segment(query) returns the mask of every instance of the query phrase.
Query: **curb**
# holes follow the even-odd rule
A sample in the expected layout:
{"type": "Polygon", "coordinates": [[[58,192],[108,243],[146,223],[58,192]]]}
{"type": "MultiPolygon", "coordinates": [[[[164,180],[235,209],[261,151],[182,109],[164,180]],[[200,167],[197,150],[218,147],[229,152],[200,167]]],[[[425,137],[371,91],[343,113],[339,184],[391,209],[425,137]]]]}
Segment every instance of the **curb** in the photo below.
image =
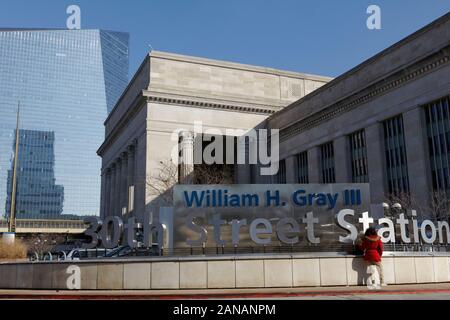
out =
{"type": "Polygon", "coordinates": [[[266,293],[220,293],[208,294],[204,293],[194,294],[159,294],[155,295],[149,294],[148,295],[142,294],[98,294],[37,294],[0,294],[0,299],[49,300],[154,300],[183,300],[224,299],[255,298],[281,298],[296,297],[339,296],[366,295],[402,295],[427,294],[450,293],[450,289],[420,289],[418,290],[409,290],[389,291],[377,290],[369,291],[365,290],[345,291],[326,291],[322,292],[310,291],[296,293],[292,292],[284,293],[280,292],[266,293]]]}

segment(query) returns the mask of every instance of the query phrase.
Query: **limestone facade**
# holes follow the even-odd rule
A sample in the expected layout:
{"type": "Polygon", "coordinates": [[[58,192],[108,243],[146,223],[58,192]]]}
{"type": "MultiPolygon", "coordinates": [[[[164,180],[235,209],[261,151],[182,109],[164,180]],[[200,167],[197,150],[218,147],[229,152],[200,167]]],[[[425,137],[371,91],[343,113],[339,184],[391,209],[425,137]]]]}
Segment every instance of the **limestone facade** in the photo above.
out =
{"type": "MultiPolygon", "coordinates": [[[[384,202],[391,193],[389,182],[395,181],[388,169],[398,161],[404,162],[406,171],[405,176],[411,198],[417,203],[429,204],[431,191],[436,188],[436,180],[445,176],[450,177],[445,165],[439,176],[432,168],[440,168],[441,164],[435,164],[430,154],[440,153],[428,142],[432,139],[427,133],[427,114],[431,104],[442,114],[434,117],[436,130],[441,130],[444,135],[450,130],[445,123],[446,114],[450,100],[450,15],[449,13],[383,51],[306,96],[269,117],[262,127],[280,129],[280,160],[286,163],[286,181],[299,183],[299,155],[305,152],[307,156],[307,170],[309,183],[324,183],[322,152],[322,146],[331,142],[334,149],[334,179],[336,183],[359,182],[352,169],[352,153],[351,136],[356,133],[363,133],[365,137],[365,165],[367,172],[366,182],[370,183],[372,203],[377,204],[384,202]],[[406,159],[390,159],[392,143],[392,129],[388,122],[394,118],[401,119],[403,127],[402,133],[406,159]]],[[[270,178],[258,175],[259,170],[253,167],[255,179],[241,182],[262,183],[270,182],[270,178]]],[[[444,144],[450,139],[450,135],[440,138],[434,145],[444,144]]],[[[442,159],[448,158],[448,155],[442,155],[442,159]]]]}
{"type": "MultiPolygon", "coordinates": [[[[203,130],[214,128],[248,130],[253,128],[280,129],[280,161],[283,165],[277,176],[261,176],[257,165],[236,167],[236,183],[306,183],[339,183],[370,182],[372,204],[380,204],[393,192],[405,191],[418,203],[429,205],[431,192],[441,183],[440,189],[450,192],[450,154],[440,157],[450,145],[450,13],[446,15],[381,52],[335,79],[220,61],[153,51],[146,58],[105,123],[105,141],[98,151],[103,161],[101,215],[126,215],[135,212],[137,216],[154,211],[159,197],[149,186],[148,179],[157,173],[161,162],[179,156],[179,146],[183,145],[183,159],[191,159],[193,150],[191,135],[195,121],[202,121],[203,130]],[[441,113],[439,117],[431,114],[434,109],[441,113]],[[433,134],[435,129],[445,136],[433,134]]],[[[183,165],[178,176],[179,182],[190,183],[193,166],[183,165]]]]}
{"type": "MultiPolygon", "coordinates": [[[[331,78],[234,63],[161,52],[152,51],[145,59],[105,122],[105,141],[97,152],[102,159],[101,217],[112,215],[127,217],[131,215],[141,217],[145,213],[152,213],[157,206],[161,205],[159,192],[151,187],[152,178],[158,175],[162,162],[173,161],[183,145],[183,157],[192,158],[192,133],[195,121],[202,121],[203,130],[214,128],[222,130],[228,129],[249,130],[260,124],[269,116],[328,82],[331,78]]],[[[182,183],[189,183],[192,174],[193,166],[183,165],[177,177],[182,183]]]]}

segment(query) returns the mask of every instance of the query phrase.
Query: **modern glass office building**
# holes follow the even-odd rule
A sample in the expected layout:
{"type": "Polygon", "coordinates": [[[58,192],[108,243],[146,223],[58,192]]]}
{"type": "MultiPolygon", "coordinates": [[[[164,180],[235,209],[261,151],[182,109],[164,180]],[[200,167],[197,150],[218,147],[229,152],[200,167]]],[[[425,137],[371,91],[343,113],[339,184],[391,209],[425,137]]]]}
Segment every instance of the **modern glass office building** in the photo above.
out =
{"type": "Polygon", "coordinates": [[[20,136],[18,166],[18,193],[16,213],[20,216],[47,217],[61,218],[61,214],[66,215],[98,215],[100,199],[100,176],[101,160],[96,154],[96,150],[103,140],[103,123],[128,83],[128,53],[129,35],[125,33],[97,30],[0,30],[0,202],[3,215],[8,215],[10,208],[10,179],[14,149],[17,106],[20,100],[20,136]]]}
{"type": "MultiPolygon", "coordinates": [[[[64,186],[55,184],[54,166],[55,162],[54,149],[55,136],[54,132],[48,131],[26,130],[19,130],[19,137],[18,160],[20,169],[17,176],[16,207],[16,218],[49,218],[61,215],[63,209],[64,195],[64,186]]],[[[13,180],[13,164],[7,175],[7,191],[6,212],[10,212],[13,180]]],[[[15,151],[15,142],[11,147],[15,151]]]]}

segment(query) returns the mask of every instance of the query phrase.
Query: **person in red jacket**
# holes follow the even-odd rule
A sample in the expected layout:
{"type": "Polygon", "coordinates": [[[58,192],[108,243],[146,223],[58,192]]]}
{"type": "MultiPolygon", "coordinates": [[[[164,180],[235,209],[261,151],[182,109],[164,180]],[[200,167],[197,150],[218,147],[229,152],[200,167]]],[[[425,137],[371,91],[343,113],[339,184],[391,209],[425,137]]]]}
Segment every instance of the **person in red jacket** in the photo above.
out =
{"type": "Polygon", "coordinates": [[[365,231],[365,236],[362,242],[359,247],[364,253],[364,260],[370,265],[374,265],[377,267],[380,278],[381,285],[385,286],[383,269],[381,259],[383,252],[383,244],[380,238],[377,233],[377,229],[370,227],[365,231]]]}

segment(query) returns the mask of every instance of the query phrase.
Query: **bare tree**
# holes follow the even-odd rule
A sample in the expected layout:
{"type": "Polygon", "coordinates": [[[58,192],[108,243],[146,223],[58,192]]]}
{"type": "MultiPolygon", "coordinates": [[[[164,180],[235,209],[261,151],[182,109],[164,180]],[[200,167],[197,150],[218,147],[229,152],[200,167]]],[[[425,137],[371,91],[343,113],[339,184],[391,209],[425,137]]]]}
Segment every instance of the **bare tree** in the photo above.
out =
{"type": "MultiPolygon", "coordinates": [[[[149,188],[150,195],[157,197],[156,201],[162,206],[173,206],[173,186],[179,183],[178,170],[178,166],[169,159],[160,161],[155,173],[147,178],[146,183],[149,188]]],[[[234,167],[231,165],[211,164],[213,165],[203,164],[194,165],[193,179],[192,180],[194,184],[230,184],[234,183],[234,167]]]]}
{"type": "Polygon", "coordinates": [[[36,234],[26,242],[29,251],[33,253],[37,253],[41,259],[46,254],[51,251],[59,244],[64,243],[64,237],[60,235],[42,234],[36,234]]]}
{"type": "Polygon", "coordinates": [[[390,209],[386,211],[387,215],[394,217],[396,216],[400,213],[404,213],[405,210],[409,210],[413,209],[417,210],[421,212],[420,208],[414,206],[413,202],[414,202],[412,198],[409,193],[400,193],[398,194],[387,194],[385,197],[385,202],[389,205],[390,209]],[[402,209],[403,210],[396,210],[394,205],[399,203],[402,209]]]}
{"type": "Polygon", "coordinates": [[[430,212],[433,218],[437,220],[445,221],[449,221],[450,215],[450,206],[449,199],[445,191],[434,191],[431,195],[430,208],[430,212]]]}
{"type": "Polygon", "coordinates": [[[146,182],[152,196],[157,196],[159,201],[161,205],[166,206],[172,206],[173,202],[173,186],[178,183],[178,169],[177,165],[170,160],[164,160],[160,162],[155,174],[147,178],[146,182]]]}
{"type": "Polygon", "coordinates": [[[214,164],[210,165],[206,164],[198,164],[200,165],[195,165],[194,170],[194,184],[234,184],[234,167],[231,165],[214,164]]]}
{"type": "Polygon", "coordinates": [[[446,193],[442,191],[435,191],[430,194],[429,202],[425,203],[419,201],[408,193],[403,193],[395,195],[391,194],[386,195],[385,200],[392,209],[393,205],[397,203],[401,205],[402,210],[389,210],[388,212],[391,216],[395,216],[408,210],[416,210],[417,214],[419,218],[448,221],[450,217],[450,204],[449,199],[446,193]]]}

